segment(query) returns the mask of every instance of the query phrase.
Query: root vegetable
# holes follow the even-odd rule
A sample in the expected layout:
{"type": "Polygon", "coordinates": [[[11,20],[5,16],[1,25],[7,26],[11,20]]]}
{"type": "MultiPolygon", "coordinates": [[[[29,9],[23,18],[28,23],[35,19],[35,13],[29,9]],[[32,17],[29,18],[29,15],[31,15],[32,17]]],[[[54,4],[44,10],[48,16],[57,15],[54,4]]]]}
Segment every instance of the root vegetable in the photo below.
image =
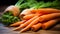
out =
{"type": "Polygon", "coordinates": [[[10,13],[11,11],[14,16],[18,16],[18,15],[20,12],[19,8],[15,6],[11,5],[12,6],[7,7],[4,12],[4,13],[8,11],[9,11],[10,13]]]}
{"type": "Polygon", "coordinates": [[[42,24],[42,29],[46,29],[57,23],[59,20],[60,22],[60,18],[56,18],[58,19],[54,19],[49,21],[42,24]]]}
{"type": "Polygon", "coordinates": [[[11,26],[16,27],[14,26],[18,26],[24,23],[26,20],[22,20],[24,21],[20,21],[10,25],[11,26]]]}
{"type": "Polygon", "coordinates": [[[35,9],[26,9],[24,10],[23,10],[19,16],[21,18],[26,15],[33,14],[35,13],[31,11],[35,11],[35,9]]]}
{"type": "Polygon", "coordinates": [[[40,16],[40,20],[38,21],[43,22],[56,18],[59,18],[60,17],[60,13],[51,13],[53,14],[49,14],[40,16]]]}
{"type": "Polygon", "coordinates": [[[27,21],[23,24],[22,24],[18,27],[13,30],[18,30],[25,27],[30,24],[33,20],[37,18],[39,16],[34,16],[34,17],[27,21]]]}
{"type": "Polygon", "coordinates": [[[37,14],[30,14],[25,16],[21,19],[23,19],[27,20],[32,18],[37,14]]]}
{"type": "Polygon", "coordinates": [[[44,14],[56,13],[60,13],[60,10],[51,8],[40,8],[42,9],[38,9],[34,11],[32,11],[32,12],[44,14]]]}
{"type": "Polygon", "coordinates": [[[37,24],[32,26],[31,29],[33,31],[37,31],[40,27],[41,29],[42,24],[40,23],[37,24]]]}
{"type": "Polygon", "coordinates": [[[20,32],[24,32],[28,30],[30,28],[35,24],[39,22],[40,17],[37,17],[37,18],[30,23],[30,24],[20,31],[20,32]]]}

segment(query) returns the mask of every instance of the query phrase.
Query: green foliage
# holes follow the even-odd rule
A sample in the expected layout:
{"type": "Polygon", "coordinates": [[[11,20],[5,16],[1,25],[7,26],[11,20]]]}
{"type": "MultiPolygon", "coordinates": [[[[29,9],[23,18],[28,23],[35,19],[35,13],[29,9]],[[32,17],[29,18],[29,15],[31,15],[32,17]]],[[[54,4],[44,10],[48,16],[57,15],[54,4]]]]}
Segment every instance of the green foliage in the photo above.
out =
{"type": "Polygon", "coordinates": [[[41,8],[53,8],[60,9],[60,1],[56,0],[52,1],[54,2],[49,2],[49,1],[45,3],[38,7],[41,8]]]}
{"type": "Polygon", "coordinates": [[[19,19],[19,18],[14,16],[10,13],[4,13],[1,17],[0,22],[1,20],[3,24],[7,26],[20,20],[19,19]]]}

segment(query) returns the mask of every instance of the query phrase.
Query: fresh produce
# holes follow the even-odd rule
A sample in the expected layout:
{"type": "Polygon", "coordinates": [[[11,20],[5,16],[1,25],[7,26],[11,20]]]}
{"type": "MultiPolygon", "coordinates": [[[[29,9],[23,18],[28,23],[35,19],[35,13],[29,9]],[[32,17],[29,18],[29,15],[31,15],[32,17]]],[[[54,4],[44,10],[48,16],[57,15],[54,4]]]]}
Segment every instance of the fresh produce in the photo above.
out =
{"type": "Polygon", "coordinates": [[[30,27],[31,28],[34,24],[38,23],[38,22],[40,18],[41,17],[37,17],[37,18],[30,23],[30,24],[20,31],[21,32],[27,31],[30,27]]]}
{"type": "Polygon", "coordinates": [[[20,8],[19,10],[20,6],[19,8],[20,4],[25,0],[18,0],[18,1],[15,5],[11,5],[6,8],[4,12],[4,13],[9,12],[10,12],[14,15],[12,16],[18,16],[20,12],[20,8]]]}
{"type": "MultiPolygon", "coordinates": [[[[22,9],[24,9],[24,8],[28,8],[29,6],[28,4],[32,5],[32,4],[36,3],[35,0],[33,0],[33,3],[32,0],[28,1],[28,0],[25,0],[25,1],[24,0],[18,0],[18,2],[15,5],[11,5],[6,8],[5,11],[3,12],[2,17],[3,15],[13,16],[13,17],[17,17],[18,20],[17,21],[18,21],[22,19],[19,19],[19,17],[18,17],[22,9]],[[11,14],[11,15],[10,14],[11,14]]],[[[5,24],[11,24],[11,23],[16,23],[15,19],[14,20],[15,22],[12,21],[13,18],[12,19],[8,21],[8,23],[5,24]],[[12,21],[12,22],[10,23],[9,21],[12,21]]],[[[3,20],[1,20],[4,23],[7,22],[8,18],[10,19],[10,17],[7,18],[7,20],[6,20],[2,18],[3,20]],[[3,21],[4,21],[4,22],[3,21]]]]}
{"type": "Polygon", "coordinates": [[[51,13],[53,14],[49,14],[40,16],[40,20],[38,21],[43,22],[53,19],[58,18],[60,17],[60,13],[51,13]]]}
{"type": "Polygon", "coordinates": [[[58,19],[54,19],[42,24],[42,29],[46,29],[50,27],[60,21],[60,18],[56,18],[58,19]]]}
{"type": "Polygon", "coordinates": [[[37,9],[36,11],[36,9],[31,11],[32,13],[36,13],[45,14],[56,13],[60,13],[60,10],[52,8],[40,8],[42,9],[37,9]]]}
{"type": "Polygon", "coordinates": [[[19,16],[21,18],[26,15],[31,14],[31,10],[30,9],[27,9],[23,10],[19,16]]]}
{"type": "Polygon", "coordinates": [[[37,2],[36,0],[32,0],[28,1],[29,0],[18,0],[18,1],[15,5],[11,5],[6,8],[4,12],[4,13],[8,11],[9,12],[13,12],[11,13],[15,16],[18,16],[22,9],[27,8],[34,4],[34,3],[38,3],[37,2]],[[33,1],[33,2],[32,3],[32,1],[33,1]]]}
{"type": "Polygon", "coordinates": [[[29,24],[35,19],[39,17],[37,16],[39,15],[35,16],[29,20],[27,21],[23,24],[22,24],[18,27],[13,30],[17,30],[25,27],[29,24]]]}
{"type": "Polygon", "coordinates": [[[42,27],[42,24],[40,23],[36,23],[38,24],[33,25],[31,28],[32,31],[36,31],[42,27]]]}
{"type": "Polygon", "coordinates": [[[53,13],[60,13],[60,10],[52,8],[42,8],[40,9],[26,9],[23,11],[22,12],[20,15],[21,18],[26,15],[38,13],[41,15],[53,13]]]}
{"type": "Polygon", "coordinates": [[[53,1],[49,1],[49,0],[47,0],[47,2],[44,1],[45,0],[37,1],[37,0],[18,0],[18,2],[15,5],[11,5],[7,7],[0,18],[0,21],[2,21],[3,23],[4,24],[8,26],[9,25],[9,26],[13,26],[14,27],[17,26],[16,28],[14,28],[13,30],[21,30],[20,32],[23,32],[29,30],[31,28],[32,31],[37,31],[38,29],[42,28],[42,29],[46,29],[53,26],[54,24],[58,23],[59,20],[60,20],[60,3],[59,0],[53,0],[53,1]],[[22,30],[21,29],[22,29],[22,30]]]}
{"type": "Polygon", "coordinates": [[[21,4],[22,0],[20,0],[14,5],[16,6],[12,5],[7,7],[3,13],[1,17],[2,19],[1,20],[3,23],[4,24],[7,26],[20,20],[19,19],[18,17],[17,17],[20,12],[19,7],[18,9],[17,5],[20,6],[17,4],[21,4]]]}
{"type": "Polygon", "coordinates": [[[37,14],[30,14],[25,16],[21,19],[23,19],[27,20],[32,18],[37,14]]]}
{"type": "Polygon", "coordinates": [[[11,26],[18,26],[24,23],[26,20],[22,20],[24,21],[20,21],[10,25],[11,26]]]}
{"type": "Polygon", "coordinates": [[[7,12],[11,12],[13,16],[18,16],[20,12],[19,8],[16,7],[16,6],[10,5],[12,6],[7,7],[4,12],[5,13],[7,12]]]}

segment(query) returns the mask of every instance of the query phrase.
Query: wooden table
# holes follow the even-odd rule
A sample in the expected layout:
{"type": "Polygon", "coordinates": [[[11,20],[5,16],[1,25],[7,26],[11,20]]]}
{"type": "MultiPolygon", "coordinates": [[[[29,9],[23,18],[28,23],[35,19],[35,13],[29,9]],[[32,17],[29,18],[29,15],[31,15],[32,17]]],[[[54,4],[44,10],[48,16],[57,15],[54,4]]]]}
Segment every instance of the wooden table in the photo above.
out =
{"type": "Polygon", "coordinates": [[[9,27],[5,27],[4,25],[0,23],[0,34],[20,34],[18,33],[23,34],[60,34],[60,24],[59,24],[48,30],[42,30],[42,29],[36,32],[30,31],[26,31],[28,32],[21,33],[18,31],[12,31],[13,28],[9,27]]]}

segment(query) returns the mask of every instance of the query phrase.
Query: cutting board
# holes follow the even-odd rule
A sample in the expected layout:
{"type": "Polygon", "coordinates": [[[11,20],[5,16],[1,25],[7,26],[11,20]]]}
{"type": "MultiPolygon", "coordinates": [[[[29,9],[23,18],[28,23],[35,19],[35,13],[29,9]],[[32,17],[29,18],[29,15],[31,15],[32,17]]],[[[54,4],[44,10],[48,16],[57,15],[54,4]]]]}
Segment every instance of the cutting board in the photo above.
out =
{"type": "MultiPolygon", "coordinates": [[[[5,27],[1,22],[0,25],[0,34],[60,34],[60,24],[57,24],[51,28],[47,30],[44,30],[40,29],[40,30],[36,32],[30,31],[28,31],[21,33],[19,31],[15,31],[11,30],[14,28],[12,27],[5,27]]],[[[3,10],[4,12],[4,9],[8,6],[0,6],[0,12],[1,10],[0,14],[3,10]]]]}

